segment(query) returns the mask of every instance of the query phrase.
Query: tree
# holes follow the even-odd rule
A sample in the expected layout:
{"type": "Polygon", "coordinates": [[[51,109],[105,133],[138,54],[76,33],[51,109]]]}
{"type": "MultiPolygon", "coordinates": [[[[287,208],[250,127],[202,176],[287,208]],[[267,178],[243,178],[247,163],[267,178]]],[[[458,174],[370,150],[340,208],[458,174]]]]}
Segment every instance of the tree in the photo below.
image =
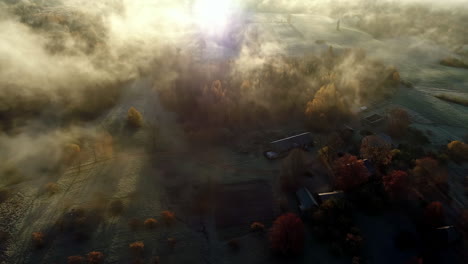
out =
{"type": "Polygon", "coordinates": [[[443,225],[444,225],[445,220],[445,216],[443,206],[441,202],[435,201],[436,202],[432,202],[425,208],[424,215],[426,222],[432,227],[439,227],[443,225]]]}
{"type": "Polygon", "coordinates": [[[99,264],[103,263],[104,259],[104,254],[101,252],[96,251],[92,251],[87,254],[87,259],[89,264],[99,264]]]}
{"type": "Polygon", "coordinates": [[[465,143],[460,141],[451,141],[447,146],[448,151],[449,155],[453,161],[458,162],[463,162],[468,161],[468,144],[465,143]]]}
{"type": "Polygon", "coordinates": [[[287,213],[278,217],[274,222],[272,227],[270,231],[270,240],[272,249],[286,255],[291,254],[296,254],[300,253],[303,249],[304,245],[304,225],[301,219],[296,215],[292,213],[287,213]]]}
{"type": "Polygon", "coordinates": [[[265,225],[260,222],[253,222],[250,226],[250,230],[253,232],[263,232],[265,229],[265,225]]]}
{"type": "Polygon", "coordinates": [[[388,120],[388,133],[392,136],[396,137],[400,137],[404,135],[407,131],[410,124],[410,117],[406,110],[405,110],[401,108],[395,108],[390,111],[390,112],[388,120]]]}
{"type": "Polygon", "coordinates": [[[398,198],[403,197],[405,196],[408,190],[408,183],[409,185],[408,178],[408,174],[404,171],[398,170],[394,170],[396,171],[393,171],[389,174],[383,177],[383,184],[386,192],[393,198],[398,198]]]}
{"type": "Polygon", "coordinates": [[[363,138],[360,151],[362,157],[369,160],[377,166],[390,164],[392,157],[391,144],[382,138],[376,135],[371,135],[363,138]]]}
{"type": "Polygon", "coordinates": [[[45,243],[45,235],[41,232],[33,232],[32,234],[32,238],[33,244],[35,248],[39,249],[43,247],[45,243]]]}
{"type": "Polygon", "coordinates": [[[134,128],[138,128],[142,126],[143,124],[143,117],[141,113],[133,107],[132,107],[128,110],[127,115],[127,121],[128,125],[134,128]]]}
{"type": "Polygon", "coordinates": [[[141,241],[136,241],[138,242],[134,242],[130,244],[129,243],[129,248],[133,255],[134,254],[135,256],[139,256],[143,253],[144,247],[144,243],[141,241]]]}
{"type": "Polygon", "coordinates": [[[163,220],[167,225],[171,225],[175,223],[176,219],[175,217],[175,213],[171,211],[166,211],[168,210],[161,212],[161,216],[163,220]]]}
{"type": "Polygon", "coordinates": [[[144,226],[149,229],[151,229],[155,228],[158,222],[156,219],[153,218],[149,218],[144,221],[144,226]]]}
{"type": "Polygon", "coordinates": [[[64,160],[67,164],[71,163],[78,158],[81,151],[81,149],[79,145],[75,144],[67,144],[64,149],[64,160]]]}
{"type": "Polygon", "coordinates": [[[67,259],[67,264],[84,264],[85,258],[82,256],[77,255],[75,256],[69,256],[67,259]]]}
{"type": "Polygon", "coordinates": [[[56,183],[54,183],[50,182],[52,183],[48,183],[45,185],[45,189],[48,194],[51,195],[58,193],[60,190],[60,188],[58,184],[56,183]]]}
{"type": "Polygon", "coordinates": [[[338,189],[345,190],[349,190],[354,188],[362,184],[367,181],[369,177],[369,173],[365,165],[363,160],[359,160],[356,156],[353,156],[348,154],[336,160],[334,164],[335,178],[335,184],[338,189]]]}
{"type": "Polygon", "coordinates": [[[413,176],[413,180],[419,188],[426,188],[431,186],[435,184],[438,185],[447,183],[448,176],[447,172],[445,168],[440,166],[439,162],[435,159],[430,157],[424,157],[415,161],[415,166],[412,171],[413,176]]]}

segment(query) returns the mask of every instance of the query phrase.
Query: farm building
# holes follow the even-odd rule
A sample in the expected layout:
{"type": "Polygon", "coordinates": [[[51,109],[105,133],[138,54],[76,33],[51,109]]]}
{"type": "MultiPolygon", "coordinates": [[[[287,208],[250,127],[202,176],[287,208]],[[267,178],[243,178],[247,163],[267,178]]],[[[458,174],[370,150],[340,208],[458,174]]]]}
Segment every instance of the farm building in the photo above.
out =
{"type": "Polygon", "coordinates": [[[312,137],[310,132],[306,132],[300,134],[289,137],[271,142],[269,145],[272,151],[279,153],[286,152],[294,148],[301,148],[306,147],[312,145],[312,137]]]}
{"type": "Polygon", "coordinates": [[[314,208],[318,207],[318,203],[314,197],[309,191],[307,188],[303,187],[296,191],[296,196],[298,200],[299,205],[299,209],[303,212],[310,210],[314,208]]]}
{"type": "Polygon", "coordinates": [[[381,124],[385,119],[385,117],[378,114],[375,114],[368,116],[362,119],[362,123],[365,125],[373,127],[381,124]]]}

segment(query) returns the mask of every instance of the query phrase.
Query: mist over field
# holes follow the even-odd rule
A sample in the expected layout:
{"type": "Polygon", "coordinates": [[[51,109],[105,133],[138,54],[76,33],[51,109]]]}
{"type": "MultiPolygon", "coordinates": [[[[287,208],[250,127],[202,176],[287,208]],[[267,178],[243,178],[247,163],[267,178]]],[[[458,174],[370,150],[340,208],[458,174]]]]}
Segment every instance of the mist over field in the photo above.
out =
{"type": "MultiPolygon", "coordinates": [[[[145,163],[148,155],[169,152],[171,148],[184,153],[199,145],[220,148],[227,145],[236,151],[253,152],[262,147],[263,141],[287,133],[278,133],[278,127],[292,126],[314,131],[325,136],[345,124],[358,122],[361,109],[389,99],[405,107],[414,106],[449,132],[436,143],[445,146],[447,139],[460,140],[467,133],[468,111],[463,104],[468,96],[468,81],[464,67],[468,67],[468,0],[462,0],[312,0],[308,1],[290,0],[174,0],[110,0],[96,1],[74,0],[0,0],[0,142],[0,197],[0,204],[26,189],[28,194],[20,197],[44,197],[43,192],[56,193],[56,185],[63,175],[78,173],[99,162],[111,162],[101,178],[82,190],[74,192],[74,201],[54,201],[45,211],[53,215],[54,207],[60,208],[50,222],[36,225],[55,230],[55,220],[73,205],[93,201],[92,212],[113,199],[128,199],[138,205],[145,204],[125,187],[123,172],[140,169],[142,174],[171,174],[173,170],[156,169],[147,164],[165,164],[159,161],[145,163]],[[450,104],[436,98],[452,98],[450,104]],[[128,157],[133,163],[124,163],[128,157]],[[112,183],[120,183],[114,189],[112,183]]],[[[26,250],[20,241],[11,242],[9,237],[0,241],[0,263],[44,263],[64,254],[60,250],[20,257],[26,250]]],[[[0,223],[0,231],[30,239],[30,230],[14,225],[7,216],[0,223]]],[[[203,171],[195,196],[204,202],[203,188],[211,189],[212,172],[203,171]]],[[[78,177],[62,184],[63,198],[76,182],[87,181],[78,177]]],[[[144,182],[138,182],[137,171],[128,181],[150,194],[144,182]]],[[[37,209],[24,222],[32,221],[37,209]]],[[[208,159],[208,154],[200,152],[200,157],[208,159]]],[[[11,212],[5,205],[2,212],[11,212]]],[[[175,179],[170,187],[177,185],[175,179]]]]}

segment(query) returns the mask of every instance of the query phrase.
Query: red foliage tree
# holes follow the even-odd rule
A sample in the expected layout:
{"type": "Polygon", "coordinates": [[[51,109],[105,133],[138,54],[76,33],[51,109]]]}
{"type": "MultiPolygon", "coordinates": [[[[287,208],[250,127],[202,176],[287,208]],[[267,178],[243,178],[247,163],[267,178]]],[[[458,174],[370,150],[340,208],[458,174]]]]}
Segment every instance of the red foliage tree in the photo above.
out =
{"type": "Polygon", "coordinates": [[[443,206],[441,202],[435,201],[436,202],[431,202],[425,209],[424,215],[427,222],[430,226],[434,227],[438,227],[443,225],[445,216],[443,206]]]}
{"type": "Polygon", "coordinates": [[[288,213],[280,216],[275,220],[272,227],[270,231],[270,237],[271,247],[275,250],[283,254],[297,254],[301,252],[303,248],[304,244],[304,226],[302,220],[296,215],[292,213],[288,213]]]}
{"type": "Polygon", "coordinates": [[[104,254],[101,252],[96,251],[92,251],[87,254],[88,263],[91,264],[99,264],[103,263],[104,259],[104,254]]]}
{"type": "Polygon", "coordinates": [[[144,221],[144,226],[149,229],[151,229],[155,228],[158,223],[159,222],[155,219],[153,218],[149,218],[144,221]]]}
{"type": "Polygon", "coordinates": [[[349,155],[345,155],[335,161],[334,167],[336,180],[336,186],[338,189],[347,190],[354,188],[367,181],[369,177],[369,173],[367,169],[364,164],[363,160],[359,160],[356,156],[349,155]]]}
{"type": "Polygon", "coordinates": [[[394,171],[393,171],[389,174],[383,177],[383,184],[386,192],[393,198],[397,198],[402,197],[407,193],[408,189],[408,174],[404,171],[396,170],[394,171]]]}

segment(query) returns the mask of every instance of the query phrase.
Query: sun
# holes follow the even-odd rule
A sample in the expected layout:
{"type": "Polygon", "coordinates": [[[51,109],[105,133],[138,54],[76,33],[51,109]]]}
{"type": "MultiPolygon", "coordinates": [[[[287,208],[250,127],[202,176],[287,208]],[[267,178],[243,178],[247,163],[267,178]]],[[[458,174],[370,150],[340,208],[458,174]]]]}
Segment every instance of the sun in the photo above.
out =
{"type": "Polygon", "coordinates": [[[202,30],[208,33],[219,33],[223,31],[226,26],[231,12],[233,7],[233,3],[232,0],[196,0],[193,6],[192,13],[194,21],[202,30]]]}

